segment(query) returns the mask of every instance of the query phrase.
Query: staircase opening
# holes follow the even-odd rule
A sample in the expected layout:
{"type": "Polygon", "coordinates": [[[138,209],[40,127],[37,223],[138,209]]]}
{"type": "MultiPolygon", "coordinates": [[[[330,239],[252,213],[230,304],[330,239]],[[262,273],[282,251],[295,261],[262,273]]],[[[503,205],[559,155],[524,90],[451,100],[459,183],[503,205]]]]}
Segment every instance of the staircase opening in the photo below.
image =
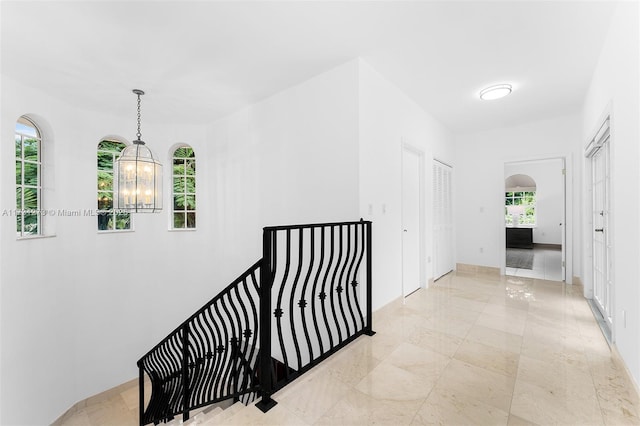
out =
{"type": "Polygon", "coordinates": [[[138,361],[140,389],[140,425],[165,422],[182,413],[183,422],[188,420],[192,411],[200,409],[200,416],[216,408],[212,404],[240,402],[246,405],[260,398],[256,406],[265,412],[277,404],[270,396],[363,334],[372,335],[371,260],[371,221],[349,222],[267,227],[263,229],[263,256],[228,286],[191,316],[138,361]],[[145,406],[144,383],[146,377],[152,382],[149,401],[145,406]]]}

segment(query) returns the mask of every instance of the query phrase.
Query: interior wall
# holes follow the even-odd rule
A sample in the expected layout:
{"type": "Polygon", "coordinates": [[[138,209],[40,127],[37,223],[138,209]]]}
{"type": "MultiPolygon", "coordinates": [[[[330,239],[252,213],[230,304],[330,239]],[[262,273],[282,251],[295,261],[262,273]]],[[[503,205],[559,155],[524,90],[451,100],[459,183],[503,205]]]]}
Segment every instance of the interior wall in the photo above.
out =
{"type": "Polygon", "coordinates": [[[551,160],[511,163],[506,163],[504,169],[504,178],[517,174],[529,175],[536,183],[536,225],[533,230],[533,242],[540,244],[562,244],[562,229],[564,200],[563,193],[563,177],[562,173],[563,163],[561,159],[549,159],[551,160]]]}
{"type": "MultiPolygon", "coordinates": [[[[456,135],[457,189],[454,195],[456,208],[457,250],[457,263],[499,267],[504,263],[503,257],[505,240],[504,223],[504,164],[510,162],[565,157],[567,172],[567,219],[567,252],[567,256],[571,259],[571,248],[579,243],[573,236],[572,229],[580,229],[580,220],[579,209],[572,209],[573,205],[580,205],[579,191],[572,192],[572,188],[580,188],[581,175],[574,173],[576,144],[581,138],[581,122],[578,114],[555,118],[514,127],[456,135]]],[[[573,274],[579,276],[581,269],[580,256],[573,256],[573,274]]],[[[570,278],[570,266],[566,270],[570,278]]]]}
{"type": "MultiPolygon", "coordinates": [[[[154,123],[143,118],[143,137],[165,164],[164,182],[165,210],[160,214],[134,214],[134,232],[97,234],[97,218],[89,212],[96,209],[96,150],[98,142],[106,135],[135,136],[135,99],[130,92],[123,93],[123,108],[131,107],[131,116],[104,116],[57,100],[2,76],[1,140],[12,141],[17,118],[26,113],[36,117],[44,132],[43,151],[53,155],[47,174],[52,174],[42,205],[56,212],[54,233],[45,238],[16,240],[14,215],[0,215],[0,227],[3,237],[0,243],[1,309],[0,328],[2,348],[0,381],[3,387],[1,424],[49,424],[77,401],[137,377],[136,360],[198,307],[202,299],[216,294],[208,278],[216,269],[210,257],[210,226],[202,219],[198,232],[168,232],[171,181],[168,148],[177,142],[191,143],[198,156],[198,212],[209,210],[207,196],[207,157],[203,128],[184,126],[175,127],[154,123]],[[79,214],[64,216],[63,210],[79,214]]],[[[0,146],[3,186],[0,199],[1,211],[15,210],[15,192],[9,183],[15,181],[14,147],[11,142],[0,146]]]]}
{"type": "MultiPolygon", "coordinates": [[[[640,277],[640,227],[637,220],[640,215],[640,174],[638,170],[640,130],[639,126],[640,108],[640,76],[639,5],[634,2],[621,2],[611,20],[610,29],[585,99],[582,118],[582,134],[580,145],[581,153],[599,127],[605,114],[611,113],[610,169],[611,173],[611,218],[613,225],[610,231],[613,247],[612,279],[614,283],[613,308],[614,323],[613,336],[620,353],[637,384],[640,384],[640,290],[637,284],[640,277]]],[[[583,229],[585,265],[590,265],[592,229],[589,218],[589,201],[585,198],[585,225],[583,229]]],[[[584,191],[587,195],[589,182],[585,182],[584,191]]],[[[585,290],[592,284],[588,281],[585,286],[585,290]]]]}
{"type": "Polygon", "coordinates": [[[207,139],[211,150],[212,170],[210,190],[213,204],[207,218],[214,227],[211,235],[213,250],[211,257],[220,260],[221,267],[216,270],[216,275],[229,282],[262,256],[262,227],[278,225],[359,220],[358,195],[357,61],[351,61],[249,107],[213,124],[208,128],[207,139]]]}
{"type": "Polygon", "coordinates": [[[419,107],[407,96],[364,61],[359,60],[360,134],[360,215],[373,221],[373,265],[374,287],[373,304],[375,309],[402,295],[402,233],[401,190],[402,172],[401,168],[402,144],[407,144],[424,152],[424,187],[422,192],[424,209],[423,254],[421,258],[423,285],[433,276],[431,263],[433,242],[432,233],[432,188],[431,181],[432,159],[436,158],[454,166],[454,182],[458,169],[450,133],[435,119],[419,107]]]}

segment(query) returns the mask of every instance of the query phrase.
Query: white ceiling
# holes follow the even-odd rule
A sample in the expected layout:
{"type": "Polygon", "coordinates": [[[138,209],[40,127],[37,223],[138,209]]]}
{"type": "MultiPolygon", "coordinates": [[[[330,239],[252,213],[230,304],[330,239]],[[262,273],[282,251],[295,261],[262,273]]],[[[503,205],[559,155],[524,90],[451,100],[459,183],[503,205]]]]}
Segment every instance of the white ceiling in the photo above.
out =
{"type": "Polygon", "coordinates": [[[209,123],[351,59],[360,56],[454,132],[469,132],[578,112],[601,49],[615,3],[611,1],[412,2],[320,1],[278,2],[142,1],[0,1],[2,73],[87,109],[134,115],[135,99],[130,90],[138,87],[148,92],[143,101],[144,121],[169,121],[198,124],[209,123]],[[491,83],[512,83],[516,89],[509,97],[495,101],[479,101],[477,92],[491,83]]]}

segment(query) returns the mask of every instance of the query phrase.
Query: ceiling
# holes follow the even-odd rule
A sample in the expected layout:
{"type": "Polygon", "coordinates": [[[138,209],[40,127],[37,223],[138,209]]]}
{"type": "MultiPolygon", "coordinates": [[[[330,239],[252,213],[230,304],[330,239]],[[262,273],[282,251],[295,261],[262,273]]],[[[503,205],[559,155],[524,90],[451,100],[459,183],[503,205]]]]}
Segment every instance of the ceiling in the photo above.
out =
{"type": "Polygon", "coordinates": [[[321,1],[255,2],[233,1],[1,1],[1,73],[82,108],[116,114],[132,114],[136,103],[130,90],[137,87],[148,92],[144,99],[144,121],[167,121],[204,125],[359,56],[454,132],[468,132],[513,125],[579,111],[605,37],[615,1],[495,1],[445,2],[421,1],[321,1]],[[504,82],[514,84],[514,92],[506,98],[494,101],[479,101],[477,94],[484,86],[504,82]]]}
{"type": "Polygon", "coordinates": [[[514,190],[524,188],[529,188],[536,189],[536,183],[534,179],[527,175],[521,174],[512,175],[505,179],[505,189],[510,190],[514,190]]]}

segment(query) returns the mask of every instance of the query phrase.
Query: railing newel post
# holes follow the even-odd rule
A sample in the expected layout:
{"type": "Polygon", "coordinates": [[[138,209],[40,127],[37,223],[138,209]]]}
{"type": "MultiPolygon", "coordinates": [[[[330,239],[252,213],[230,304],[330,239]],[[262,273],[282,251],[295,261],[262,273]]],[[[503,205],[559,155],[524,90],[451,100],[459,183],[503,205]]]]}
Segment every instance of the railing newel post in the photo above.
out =
{"type": "Polygon", "coordinates": [[[272,282],[273,278],[272,273],[272,240],[274,232],[266,228],[263,231],[263,255],[260,276],[260,310],[259,314],[260,322],[260,366],[259,383],[261,395],[261,400],[255,406],[265,413],[278,403],[271,398],[273,391],[273,384],[271,374],[272,365],[271,352],[271,300],[272,282]]]}
{"type": "Polygon", "coordinates": [[[189,339],[189,324],[185,323],[183,327],[182,334],[183,339],[182,343],[183,355],[182,371],[183,391],[183,422],[189,420],[189,401],[190,397],[189,390],[189,378],[188,361],[189,353],[188,349],[189,339]]]}
{"type": "Polygon", "coordinates": [[[144,374],[143,365],[141,361],[138,362],[139,374],[139,422],[140,426],[144,426],[144,413],[145,409],[144,404],[144,374]]]}
{"type": "Polygon", "coordinates": [[[372,222],[368,221],[366,224],[366,272],[367,306],[367,324],[365,334],[372,336],[376,333],[372,330],[372,222]]]}

